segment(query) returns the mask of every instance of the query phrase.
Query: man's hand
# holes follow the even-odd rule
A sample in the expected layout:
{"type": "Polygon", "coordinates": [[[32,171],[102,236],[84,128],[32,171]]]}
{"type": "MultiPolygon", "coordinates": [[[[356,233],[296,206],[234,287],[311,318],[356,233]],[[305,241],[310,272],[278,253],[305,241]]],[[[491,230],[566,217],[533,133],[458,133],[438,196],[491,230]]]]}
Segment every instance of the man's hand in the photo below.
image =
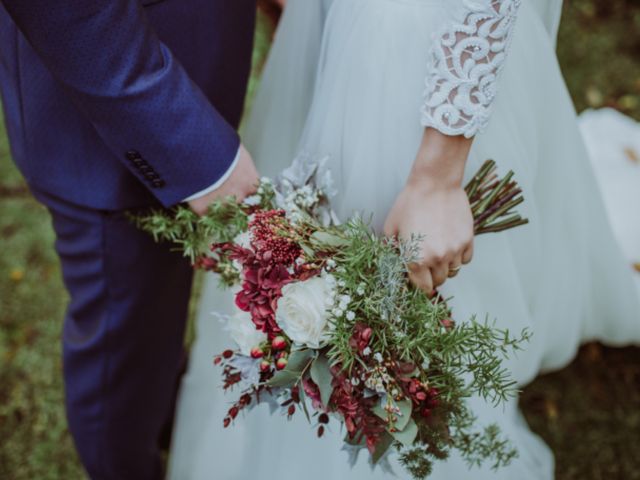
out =
{"type": "Polygon", "coordinates": [[[414,234],[422,237],[419,255],[421,260],[410,267],[410,281],[429,295],[448,278],[455,275],[462,265],[470,262],[472,258],[474,233],[473,218],[468,198],[462,186],[464,168],[472,141],[461,137],[449,137],[429,128],[425,133],[422,144],[406,186],[400,193],[385,223],[385,235],[408,239],[414,234]]]}
{"type": "Polygon", "coordinates": [[[203,196],[190,201],[189,204],[192,210],[199,215],[205,215],[209,206],[215,200],[229,196],[234,196],[239,202],[256,192],[259,180],[259,176],[251,156],[244,146],[241,145],[238,162],[230,176],[219,188],[203,196]]]}

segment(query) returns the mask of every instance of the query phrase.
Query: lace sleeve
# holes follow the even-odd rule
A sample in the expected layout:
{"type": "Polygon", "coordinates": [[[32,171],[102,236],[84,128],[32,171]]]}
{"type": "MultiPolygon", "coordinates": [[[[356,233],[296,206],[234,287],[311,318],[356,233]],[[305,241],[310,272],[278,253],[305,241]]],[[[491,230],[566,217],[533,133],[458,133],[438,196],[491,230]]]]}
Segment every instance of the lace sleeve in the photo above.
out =
{"type": "Polygon", "coordinates": [[[422,124],[426,127],[432,127],[447,135],[463,135],[468,138],[475,136],[488,122],[497,88],[497,79],[504,63],[521,0],[462,0],[462,4],[453,21],[438,34],[430,55],[424,102],[422,109],[422,124]]]}

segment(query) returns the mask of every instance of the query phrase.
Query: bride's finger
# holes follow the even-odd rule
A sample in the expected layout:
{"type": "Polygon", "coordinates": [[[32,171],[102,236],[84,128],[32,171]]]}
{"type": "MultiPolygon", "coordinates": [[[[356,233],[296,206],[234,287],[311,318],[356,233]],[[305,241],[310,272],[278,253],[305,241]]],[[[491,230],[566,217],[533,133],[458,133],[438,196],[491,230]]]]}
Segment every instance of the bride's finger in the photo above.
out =
{"type": "Polygon", "coordinates": [[[455,260],[450,263],[448,271],[448,278],[452,278],[456,276],[459,272],[461,268],[463,262],[462,261],[462,254],[458,255],[455,260]]]}
{"type": "Polygon", "coordinates": [[[423,291],[428,295],[432,294],[434,287],[431,272],[428,268],[421,268],[417,267],[410,269],[409,276],[410,281],[418,288],[423,291]]]}
{"type": "Polygon", "coordinates": [[[448,272],[449,262],[442,262],[437,265],[430,268],[431,276],[433,280],[433,287],[435,288],[445,283],[448,277],[448,272]]]}
{"type": "Polygon", "coordinates": [[[463,253],[462,258],[462,264],[466,264],[470,263],[473,257],[474,247],[473,241],[465,250],[463,253]]]}

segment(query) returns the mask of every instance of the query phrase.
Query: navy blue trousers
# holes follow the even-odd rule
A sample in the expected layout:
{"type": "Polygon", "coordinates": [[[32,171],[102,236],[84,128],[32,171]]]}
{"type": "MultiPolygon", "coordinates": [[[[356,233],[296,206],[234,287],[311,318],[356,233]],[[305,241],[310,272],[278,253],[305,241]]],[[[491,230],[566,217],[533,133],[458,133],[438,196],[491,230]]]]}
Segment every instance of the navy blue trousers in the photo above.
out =
{"type": "Polygon", "coordinates": [[[176,384],[183,357],[183,341],[193,272],[188,262],[168,244],[156,244],[150,236],[136,229],[121,211],[98,211],[74,205],[40,192],[34,192],[35,196],[49,208],[57,237],[56,246],[61,262],[64,281],[71,297],[63,327],[63,363],[68,423],[81,459],[92,480],[157,480],[163,477],[157,441],[162,429],[169,418],[175,398],[176,384]]]}

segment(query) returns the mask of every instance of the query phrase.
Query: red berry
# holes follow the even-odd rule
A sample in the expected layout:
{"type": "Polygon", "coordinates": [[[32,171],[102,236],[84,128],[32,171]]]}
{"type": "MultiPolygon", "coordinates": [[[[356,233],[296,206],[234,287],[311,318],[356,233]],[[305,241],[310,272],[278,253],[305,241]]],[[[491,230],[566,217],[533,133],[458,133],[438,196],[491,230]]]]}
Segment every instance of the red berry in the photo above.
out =
{"type": "Polygon", "coordinates": [[[262,349],[258,347],[254,347],[251,351],[250,354],[252,358],[257,359],[262,358],[264,355],[264,353],[262,349]]]}
{"type": "Polygon", "coordinates": [[[318,438],[322,437],[324,433],[325,427],[322,425],[321,424],[318,428],[317,433],[318,438]]]}
{"type": "Polygon", "coordinates": [[[269,361],[263,360],[260,364],[260,371],[263,372],[267,372],[271,369],[271,365],[269,361]]]}
{"type": "Polygon", "coordinates": [[[294,406],[293,404],[288,407],[288,416],[293,416],[296,410],[295,405],[294,406]]]}
{"type": "Polygon", "coordinates": [[[441,325],[446,329],[449,330],[453,328],[454,326],[454,322],[452,319],[448,318],[441,321],[441,325]]]}
{"type": "Polygon", "coordinates": [[[214,365],[219,365],[221,363],[222,359],[220,356],[216,356],[214,359],[214,365]]]}
{"type": "Polygon", "coordinates": [[[228,359],[232,357],[233,355],[233,351],[231,350],[225,350],[222,355],[225,359],[228,359]]]}
{"type": "Polygon", "coordinates": [[[238,408],[234,406],[234,407],[231,408],[228,413],[231,418],[234,419],[237,417],[239,410],[238,408]]]}
{"type": "Polygon", "coordinates": [[[323,413],[319,415],[318,419],[319,423],[324,424],[328,424],[329,422],[329,418],[327,414],[325,413],[323,413]]]}
{"type": "Polygon", "coordinates": [[[279,358],[276,363],[276,367],[278,370],[282,370],[287,367],[288,362],[287,358],[281,357],[283,358],[279,358]]]}
{"type": "Polygon", "coordinates": [[[272,348],[275,350],[282,350],[286,348],[287,344],[286,340],[284,337],[280,336],[276,336],[272,341],[272,348]]]}
{"type": "Polygon", "coordinates": [[[224,428],[226,428],[230,425],[231,421],[231,418],[227,417],[225,417],[223,422],[224,428]]]}

